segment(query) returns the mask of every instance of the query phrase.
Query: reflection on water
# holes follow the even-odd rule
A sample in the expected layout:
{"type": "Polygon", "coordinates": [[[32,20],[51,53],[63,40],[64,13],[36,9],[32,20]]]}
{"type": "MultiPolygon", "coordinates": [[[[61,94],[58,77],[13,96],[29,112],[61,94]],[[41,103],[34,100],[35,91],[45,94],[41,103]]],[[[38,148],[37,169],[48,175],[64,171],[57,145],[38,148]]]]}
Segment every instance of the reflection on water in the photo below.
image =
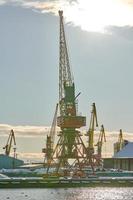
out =
{"type": "Polygon", "coordinates": [[[61,189],[0,189],[0,200],[8,200],[6,199],[15,200],[133,200],[133,192],[132,188],[104,188],[99,187],[95,188],[81,188],[61,189]]]}

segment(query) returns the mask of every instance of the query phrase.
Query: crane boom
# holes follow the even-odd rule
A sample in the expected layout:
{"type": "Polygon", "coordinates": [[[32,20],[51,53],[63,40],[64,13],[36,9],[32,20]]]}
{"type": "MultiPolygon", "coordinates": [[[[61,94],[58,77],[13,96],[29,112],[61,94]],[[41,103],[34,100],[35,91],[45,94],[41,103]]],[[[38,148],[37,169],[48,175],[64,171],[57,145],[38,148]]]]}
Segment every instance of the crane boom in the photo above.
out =
{"type": "Polygon", "coordinates": [[[51,138],[51,144],[52,142],[51,147],[53,149],[55,137],[56,131],[56,126],[57,118],[58,108],[58,104],[56,104],[56,107],[54,116],[52,124],[50,131],[49,137],[51,138]]]}
{"type": "Polygon", "coordinates": [[[60,42],[59,46],[60,50],[59,63],[59,101],[63,99],[61,98],[64,98],[65,94],[64,87],[64,83],[66,83],[70,86],[72,86],[73,80],[71,72],[69,60],[67,46],[65,36],[65,34],[63,20],[63,11],[61,10],[59,11],[60,21],[60,42]]]}
{"type": "Polygon", "coordinates": [[[5,149],[5,153],[8,157],[9,156],[11,151],[12,144],[13,142],[15,146],[16,144],[15,135],[13,130],[13,128],[10,132],[7,142],[7,144],[2,148],[5,149]]]}

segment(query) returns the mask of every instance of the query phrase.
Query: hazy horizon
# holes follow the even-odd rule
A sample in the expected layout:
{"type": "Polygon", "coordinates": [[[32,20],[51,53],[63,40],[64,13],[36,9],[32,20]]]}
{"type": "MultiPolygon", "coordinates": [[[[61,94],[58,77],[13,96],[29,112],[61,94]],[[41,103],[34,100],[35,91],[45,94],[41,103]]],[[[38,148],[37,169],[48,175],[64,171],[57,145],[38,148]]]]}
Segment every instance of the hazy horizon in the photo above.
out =
{"type": "MultiPolygon", "coordinates": [[[[5,145],[7,141],[8,136],[11,129],[13,129],[16,137],[17,157],[26,161],[42,161],[43,163],[44,154],[40,152],[43,150],[41,149],[45,147],[47,134],[49,133],[50,127],[46,126],[21,126],[1,125],[0,123],[0,153],[4,153],[4,150],[2,149],[5,145]]],[[[110,132],[105,129],[106,138],[107,142],[103,144],[103,156],[106,157],[111,157],[113,154],[113,144],[118,141],[119,130],[117,131],[112,131],[110,132]]],[[[123,130],[123,138],[130,141],[131,142],[133,142],[133,133],[128,133],[123,130]]],[[[83,135],[82,139],[87,146],[87,138],[88,137],[84,136],[87,130],[83,129],[80,131],[84,134],[83,135]]],[[[98,128],[94,135],[94,144],[96,144],[98,140],[99,130],[98,132],[98,128]]],[[[55,145],[59,137],[56,136],[55,145]]],[[[57,128],[57,131],[59,131],[59,128],[57,128]]]]}

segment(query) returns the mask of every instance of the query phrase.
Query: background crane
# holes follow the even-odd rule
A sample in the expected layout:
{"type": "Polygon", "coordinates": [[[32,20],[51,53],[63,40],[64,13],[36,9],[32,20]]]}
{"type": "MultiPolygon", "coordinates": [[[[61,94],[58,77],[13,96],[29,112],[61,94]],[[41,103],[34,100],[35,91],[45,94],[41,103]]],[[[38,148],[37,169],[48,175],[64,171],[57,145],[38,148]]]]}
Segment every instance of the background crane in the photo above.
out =
{"type": "Polygon", "coordinates": [[[123,148],[128,142],[128,140],[124,140],[123,137],[123,133],[121,128],[120,130],[118,138],[118,140],[115,144],[114,142],[114,153],[116,153],[120,151],[122,148],[123,150],[123,148]]]}
{"type": "Polygon", "coordinates": [[[95,127],[98,127],[98,123],[97,116],[96,106],[94,102],[92,105],[91,117],[90,122],[89,129],[87,133],[87,136],[89,136],[88,145],[88,149],[90,154],[93,154],[94,152],[94,135],[95,127]]]}
{"type": "Polygon", "coordinates": [[[103,142],[106,142],[106,139],[104,127],[105,126],[101,125],[101,128],[98,140],[97,144],[94,146],[97,146],[97,153],[100,160],[101,158],[102,150],[103,142]]]}
{"type": "MultiPolygon", "coordinates": [[[[3,148],[4,150],[5,148],[5,153],[8,157],[10,155],[12,144],[16,146],[16,144],[15,135],[13,130],[11,130],[8,138],[7,143],[3,148]]],[[[13,150],[14,148],[14,156],[15,158],[15,153],[16,149],[14,146],[13,150]]]]}
{"type": "Polygon", "coordinates": [[[50,131],[51,132],[47,135],[46,144],[46,148],[44,148],[43,147],[42,152],[45,153],[45,160],[44,162],[47,166],[50,161],[51,161],[54,147],[54,144],[56,132],[56,124],[57,118],[58,108],[58,104],[56,104],[56,107],[54,116],[52,124],[50,131]]]}

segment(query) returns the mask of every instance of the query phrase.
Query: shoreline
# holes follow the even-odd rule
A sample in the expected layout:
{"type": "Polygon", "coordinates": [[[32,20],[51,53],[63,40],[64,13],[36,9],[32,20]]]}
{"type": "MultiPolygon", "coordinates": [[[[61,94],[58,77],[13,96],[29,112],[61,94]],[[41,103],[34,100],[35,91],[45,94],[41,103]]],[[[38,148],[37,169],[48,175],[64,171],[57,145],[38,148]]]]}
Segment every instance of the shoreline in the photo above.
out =
{"type": "Polygon", "coordinates": [[[133,187],[133,177],[124,177],[126,178],[118,177],[116,178],[112,177],[104,178],[106,177],[102,177],[98,178],[73,178],[71,179],[63,178],[62,179],[56,178],[16,178],[6,179],[0,180],[0,188],[41,188],[66,188],[85,187],[133,187]]]}

